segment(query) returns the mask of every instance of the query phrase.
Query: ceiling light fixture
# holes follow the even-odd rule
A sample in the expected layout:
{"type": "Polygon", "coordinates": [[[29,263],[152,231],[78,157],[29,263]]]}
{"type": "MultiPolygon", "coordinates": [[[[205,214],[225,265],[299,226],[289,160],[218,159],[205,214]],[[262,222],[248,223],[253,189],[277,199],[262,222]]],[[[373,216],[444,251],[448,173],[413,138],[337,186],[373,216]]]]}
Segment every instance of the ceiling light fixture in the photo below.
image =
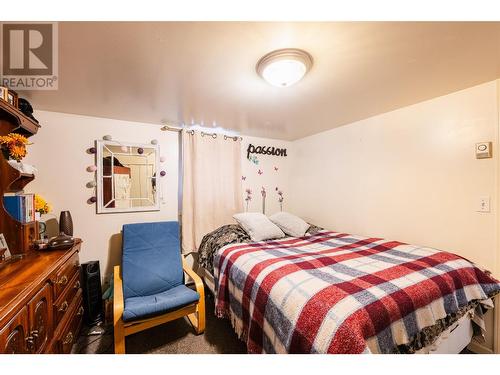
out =
{"type": "Polygon", "coordinates": [[[312,56],[305,51],[300,49],[289,48],[272,51],[261,58],[256,65],[256,71],[262,78],[273,86],[282,87],[288,87],[302,79],[312,66],[313,62],[312,56]]]}

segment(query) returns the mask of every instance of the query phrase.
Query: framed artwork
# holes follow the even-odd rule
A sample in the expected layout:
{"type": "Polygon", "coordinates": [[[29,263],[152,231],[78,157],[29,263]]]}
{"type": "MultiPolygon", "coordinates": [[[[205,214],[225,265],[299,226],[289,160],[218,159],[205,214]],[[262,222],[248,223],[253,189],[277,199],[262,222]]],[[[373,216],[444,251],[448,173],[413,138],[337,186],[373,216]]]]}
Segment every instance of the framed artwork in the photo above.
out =
{"type": "Polygon", "coordinates": [[[15,91],[11,90],[8,90],[7,95],[7,102],[13,106],[17,108],[18,106],[18,95],[15,91]]]}
{"type": "Polygon", "coordinates": [[[8,101],[8,91],[9,91],[7,87],[0,86],[0,100],[8,101]]]}
{"type": "Polygon", "coordinates": [[[7,258],[11,256],[10,251],[7,244],[6,240],[3,233],[0,233],[0,260],[6,259],[7,258]]]}

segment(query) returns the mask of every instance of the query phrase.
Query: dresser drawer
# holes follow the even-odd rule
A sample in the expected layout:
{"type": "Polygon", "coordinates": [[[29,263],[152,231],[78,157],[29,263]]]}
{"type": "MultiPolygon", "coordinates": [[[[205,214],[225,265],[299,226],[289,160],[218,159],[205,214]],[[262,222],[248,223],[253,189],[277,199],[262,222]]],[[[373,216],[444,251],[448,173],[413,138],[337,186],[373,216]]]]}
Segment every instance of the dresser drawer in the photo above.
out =
{"type": "Polygon", "coordinates": [[[70,308],[69,314],[72,316],[68,323],[59,336],[56,340],[55,348],[56,353],[62,354],[66,354],[70,353],[73,345],[76,341],[82,324],[83,318],[83,311],[81,291],[77,296],[70,308]]]}
{"type": "Polygon", "coordinates": [[[64,290],[62,294],[58,300],[54,304],[54,309],[55,325],[59,324],[69,310],[76,295],[81,296],[80,281],[79,273],[75,273],[73,277],[64,290]]]}
{"type": "Polygon", "coordinates": [[[56,274],[54,285],[54,300],[57,300],[63,293],[70,282],[73,278],[75,274],[79,274],[79,257],[78,253],[75,253],[60,269],[56,274]]]}

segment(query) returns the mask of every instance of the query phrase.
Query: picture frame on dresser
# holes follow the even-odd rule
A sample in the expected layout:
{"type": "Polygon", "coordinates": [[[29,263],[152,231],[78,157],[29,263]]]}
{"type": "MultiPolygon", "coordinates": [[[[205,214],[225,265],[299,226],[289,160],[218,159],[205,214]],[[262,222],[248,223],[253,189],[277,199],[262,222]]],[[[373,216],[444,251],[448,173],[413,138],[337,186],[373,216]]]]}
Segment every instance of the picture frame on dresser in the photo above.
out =
{"type": "Polygon", "coordinates": [[[9,89],[7,93],[7,102],[11,105],[16,108],[18,108],[18,96],[17,92],[14,91],[9,89]]]}
{"type": "Polygon", "coordinates": [[[8,91],[9,91],[7,87],[1,86],[0,87],[0,100],[2,100],[8,102],[8,91]]]}
{"type": "Polygon", "coordinates": [[[5,237],[3,233],[0,233],[0,261],[7,259],[11,256],[10,251],[10,250],[6,241],[5,237]]]}

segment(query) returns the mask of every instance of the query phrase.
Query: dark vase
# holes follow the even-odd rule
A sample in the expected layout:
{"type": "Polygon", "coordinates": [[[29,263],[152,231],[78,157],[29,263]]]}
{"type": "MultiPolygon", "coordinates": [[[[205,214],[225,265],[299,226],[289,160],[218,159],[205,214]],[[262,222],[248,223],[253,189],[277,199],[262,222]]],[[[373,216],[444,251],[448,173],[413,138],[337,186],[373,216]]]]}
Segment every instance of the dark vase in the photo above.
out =
{"type": "Polygon", "coordinates": [[[2,147],[1,149],[3,156],[6,160],[9,160],[10,159],[10,155],[9,151],[6,147],[2,147]]]}
{"type": "Polygon", "coordinates": [[[59,228],[61,233],[62,232],[69,236],[73,236],[73,224],[71,215],[69,211],[62,211],[60,215],[59,224],[59,228]]]}

